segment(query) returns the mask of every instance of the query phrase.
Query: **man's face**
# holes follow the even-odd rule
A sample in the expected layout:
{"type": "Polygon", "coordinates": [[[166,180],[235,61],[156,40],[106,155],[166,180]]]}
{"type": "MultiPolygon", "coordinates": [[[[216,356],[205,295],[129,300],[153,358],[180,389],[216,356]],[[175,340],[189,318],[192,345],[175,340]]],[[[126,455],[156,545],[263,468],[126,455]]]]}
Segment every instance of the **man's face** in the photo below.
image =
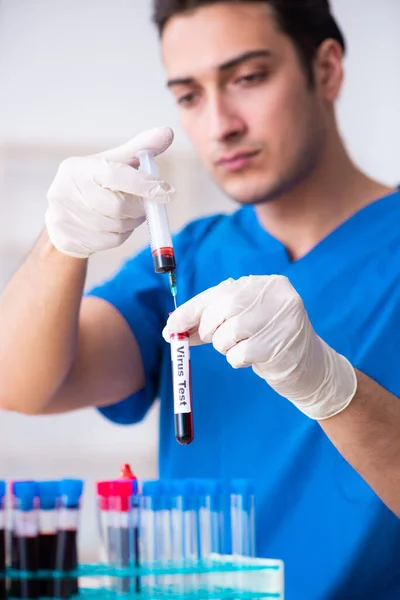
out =
{"type": "Polygon", "coordinates": [[[202,7],[193,12],[173,17],[167,24],[162,36],[162,49],[169,84],[178,104],[182,125],[203,161],[220,187],[231,197],[242,203],[256,203],[270,200],[289,190],[310,174],[317,162],[323,148],[326,127],[322,100],[311,88],[292,41],[280,31],[268,6],[262,3],[221,3],[202,7]]]}

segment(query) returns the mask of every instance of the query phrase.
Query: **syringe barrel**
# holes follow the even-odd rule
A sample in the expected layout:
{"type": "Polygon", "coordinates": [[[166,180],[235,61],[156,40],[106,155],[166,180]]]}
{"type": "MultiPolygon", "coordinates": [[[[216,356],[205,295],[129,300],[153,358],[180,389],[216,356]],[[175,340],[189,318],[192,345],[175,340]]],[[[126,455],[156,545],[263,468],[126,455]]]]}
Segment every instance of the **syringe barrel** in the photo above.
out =
{"type": "MultiPolygon", "coordinates": [[[[149,234],[151,251],[152,252],[154,268],[157,273],[163,273],[175,271],[176,265],[167,211],[165,204],[155,202],[150,199],[144,199],[144,204],[146,215],[146,220],[149,234]]],[[[140,161],[139,170],[149,173],[156,177],[158,176],[158,169],[151,152],[141,152],[137,154],[140,161]]]]}

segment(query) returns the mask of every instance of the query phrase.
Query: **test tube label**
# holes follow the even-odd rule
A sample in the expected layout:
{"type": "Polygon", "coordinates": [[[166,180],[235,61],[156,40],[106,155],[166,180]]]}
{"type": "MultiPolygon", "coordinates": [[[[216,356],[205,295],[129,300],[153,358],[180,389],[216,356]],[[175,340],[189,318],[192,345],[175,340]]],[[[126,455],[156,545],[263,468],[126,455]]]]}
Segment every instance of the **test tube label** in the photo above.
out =
{"type": "Polygon", "coordinates": [[[174,405],[174,410],[175,414],[190,413],[191,409],[190,382],[190,347],[188,339],[171,339],[171,353],[173,377],[174,405]]]}

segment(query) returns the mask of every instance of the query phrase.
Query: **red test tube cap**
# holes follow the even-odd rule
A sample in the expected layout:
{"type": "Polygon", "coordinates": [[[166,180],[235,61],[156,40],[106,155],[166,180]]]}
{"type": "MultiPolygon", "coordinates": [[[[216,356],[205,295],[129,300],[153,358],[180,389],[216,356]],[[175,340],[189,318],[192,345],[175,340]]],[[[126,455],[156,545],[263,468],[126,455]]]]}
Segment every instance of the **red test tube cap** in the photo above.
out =
{"type": "Polygon", "coordinates": [[[111,481],[100,481],[102,482],[97,482],[96,486],[97,494],[99,498],[99,506],[100,510],[109,510],[110,508],[111,485],[111,481]]]}
{"type": "Polygon", "coordinates": [[[126,479],[133,480],[138,478],[133,474],[133,473],[129,464],[130,463],[125,463],[121,465],[120,469],[119,478],[122,479],[126,479]]]}
{"type": "Polygon", "coordinates": [[[119,512],[129,512],[131,505],[130,499],[132,496],[132,484],[131,480],[117,480],[112,482],[111,483],[111,492],[113,508],[119,512]]]}

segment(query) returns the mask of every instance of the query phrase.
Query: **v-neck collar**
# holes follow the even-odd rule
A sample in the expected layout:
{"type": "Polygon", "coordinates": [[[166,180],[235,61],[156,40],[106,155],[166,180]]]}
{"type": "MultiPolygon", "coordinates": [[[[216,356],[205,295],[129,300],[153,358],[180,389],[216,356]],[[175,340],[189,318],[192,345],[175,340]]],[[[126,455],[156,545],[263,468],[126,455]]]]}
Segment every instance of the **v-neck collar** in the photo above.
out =
{"type": "Polygon", "coordinates": [[[294,261],[290,258],[285,246],[268,232],[260,223],[254,206],[247,206],[242,209],[245,213],[244,223],[247,230],[261,255],[265,255],[282,267],[281,272],[291,267],[296,268],[318,262],[320,258],[324,260],[332,251],[342,247],[354,248],[359,244],[370,245],[376,237],[386,236],[391,233],[387,231],[388,221],[386,217],[392,205],[396,204],[400,207],[400,191],[398,190],[379,198],[356,212],[333,230],[312,248],[309,252],[299,259],[294,261]]]}

